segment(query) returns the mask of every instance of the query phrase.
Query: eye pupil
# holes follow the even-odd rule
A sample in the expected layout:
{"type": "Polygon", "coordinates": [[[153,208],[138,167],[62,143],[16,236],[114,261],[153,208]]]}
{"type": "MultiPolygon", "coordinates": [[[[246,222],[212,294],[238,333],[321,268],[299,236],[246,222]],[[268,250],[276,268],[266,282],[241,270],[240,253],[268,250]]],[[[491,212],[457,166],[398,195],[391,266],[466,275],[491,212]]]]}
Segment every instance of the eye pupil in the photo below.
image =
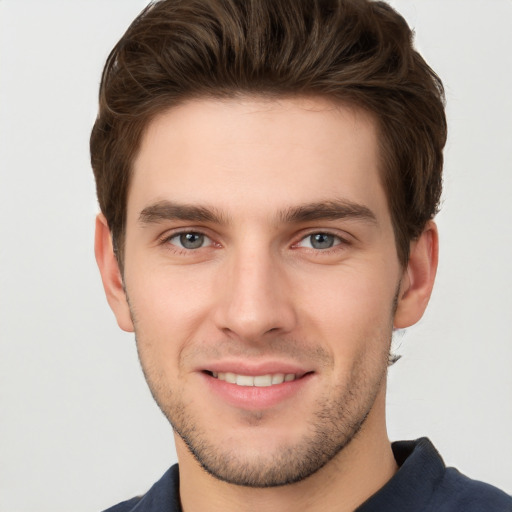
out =
{"type": "Polygon", "coordinates": [[[317,233],[310,236],[311,246],[316,249],[327,249],[333,247],[334,243],[334,235],[323,233],[317,233]]]}
{"type": "Polygon", "coordinates": [[[189,249],[195,249],[199,248],[203,245],[204,241],[204,235],[199,233],[195,233],[191,232],[191,233],[180,234],[180,242],[183,247],[189,249]]]}

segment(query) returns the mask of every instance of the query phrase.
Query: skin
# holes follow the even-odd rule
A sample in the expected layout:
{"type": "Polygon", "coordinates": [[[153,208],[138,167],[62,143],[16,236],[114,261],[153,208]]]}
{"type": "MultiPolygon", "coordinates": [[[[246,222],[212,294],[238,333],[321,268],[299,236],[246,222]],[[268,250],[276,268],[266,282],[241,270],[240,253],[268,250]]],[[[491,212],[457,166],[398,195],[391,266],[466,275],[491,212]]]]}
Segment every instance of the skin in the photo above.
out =
{"type": "Polygon", "coordinates": [[[136,159],[128,197],[124,276],[120,275],[104,216],[97,219],[96,254],[108,300],[122,329],[135,332],[140,360],[153,396],[174,427],[180,470],[180,493],[184,512],[206,510],[260,510],[266,506],[282,510],[352,510],[386,483],[397,469],[385,428],[385,382],[392,329],[413,325],[422,315],[432,290],[437,262],[437,230],[431,221],[418,240],[411,243],[411,256],[406,269],[399,264],[389,210],[380,177],[376,124],[369,114],[317,98],[283,98],[278,101],[247,97],[234,100],[192,100],[158,116],[148,127],[136,159]],[[211,373],[227,369],[244,375],[297,372],[299,380],[279,386],[287,391],[276,397],[274,388],[246,388],[219,382],[211,373]]]}

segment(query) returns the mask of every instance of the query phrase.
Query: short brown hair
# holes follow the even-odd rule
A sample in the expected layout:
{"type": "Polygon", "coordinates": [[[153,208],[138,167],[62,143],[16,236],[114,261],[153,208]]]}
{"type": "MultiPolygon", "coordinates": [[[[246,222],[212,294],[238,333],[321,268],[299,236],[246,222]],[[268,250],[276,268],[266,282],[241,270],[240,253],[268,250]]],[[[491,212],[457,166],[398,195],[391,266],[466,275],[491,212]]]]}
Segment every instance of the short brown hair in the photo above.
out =
{"type": "Polygon", "coordinates": [[[366,0],[162,0],[149,4],[134,21],[109,55],[102,76],[98,117],[92,130],[90,148],[100,207],[108,222],[118,260],[122,269],[127,196],[132,166],[144,130],[155,115],[190,98],[223,98],[243,94],[270,97],[278,96],[315,95],[361,107],[373,113],[379,127],[382,176],[394,228],[398,257],[403,266],[407,263],[410,242],[420,235],[427,221],[437,213],[441,194],[443,153],[447,130],[444,109],[444,91],[440,79],[413,48],[413,34],[404,19],[385,2],[366,0]]]}

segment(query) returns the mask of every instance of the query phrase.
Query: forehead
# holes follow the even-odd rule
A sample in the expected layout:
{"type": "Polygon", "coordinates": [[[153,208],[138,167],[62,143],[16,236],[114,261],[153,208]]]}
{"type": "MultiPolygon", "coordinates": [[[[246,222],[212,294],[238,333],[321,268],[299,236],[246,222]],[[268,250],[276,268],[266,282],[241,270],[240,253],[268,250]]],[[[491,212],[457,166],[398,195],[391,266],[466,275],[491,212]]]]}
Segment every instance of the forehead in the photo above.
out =
{"type": "Polygon", "coordinates": [[[265,99],[248,97],[228,100],[200,99],[188,101],[157,116],[147,127],[134,163],[132,180],[128,196],[128,216],[134,215],[152,203],[163,199],[220,207],[228,215],[238,215],[250,206],[257,210],[273,211],[302,203],[338,199],[372,205],[374,209],[387,209],[380,178],[376,124],[370,114],[358,109],[319,98],[303,98],[265,99]]]}

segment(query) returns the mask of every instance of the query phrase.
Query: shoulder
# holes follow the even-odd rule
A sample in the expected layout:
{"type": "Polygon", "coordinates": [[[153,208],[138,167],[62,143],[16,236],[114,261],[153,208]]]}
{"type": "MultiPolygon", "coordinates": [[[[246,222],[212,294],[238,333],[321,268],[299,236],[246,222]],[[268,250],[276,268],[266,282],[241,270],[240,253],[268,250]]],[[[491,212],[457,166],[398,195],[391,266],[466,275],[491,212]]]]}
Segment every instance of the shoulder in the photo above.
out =
{"type": "Polygon", "coordinates": [[[155,483],[147,493],[142,496],[133,498],[122,502],[107,509],[103,512],[159,512],[163,510],[170,512],[181,512],[179,496],[179,476],[178,465],[176,464],[167,470],[165,474],[155,483]]]}
{"type": "Polygon", "coordinates": [[[119,503],[103,511],[104,512],[131,512],[134,508],[140,501],[143,497],[136,497],[119,503]]]}
{"type": "Polygon", "coordinates": [[[437,487],[431,503],[431,509],[440,512],[449,512],[462,510],[466,512],[512,512],[512,497],[501,490],[493,486],[483,482],[471,479],[462,474],[456,468],[446,468],[444,475],[437,487]]]}
{"type": "Polygon", "coordinates": [[[400,469],[390,481],[368,503],[368,508],[361,508],[361,511],[369,512],[422,510],[428,512],[512,512],[512,497],[497,488],[485,483],[471,479],[460,473],[457,469],[446,467],[441,456],[430,441],[426,438],[422,438],[415,441],[405,441],[393,443],[393,452],[397,463],[400,469]]]}

